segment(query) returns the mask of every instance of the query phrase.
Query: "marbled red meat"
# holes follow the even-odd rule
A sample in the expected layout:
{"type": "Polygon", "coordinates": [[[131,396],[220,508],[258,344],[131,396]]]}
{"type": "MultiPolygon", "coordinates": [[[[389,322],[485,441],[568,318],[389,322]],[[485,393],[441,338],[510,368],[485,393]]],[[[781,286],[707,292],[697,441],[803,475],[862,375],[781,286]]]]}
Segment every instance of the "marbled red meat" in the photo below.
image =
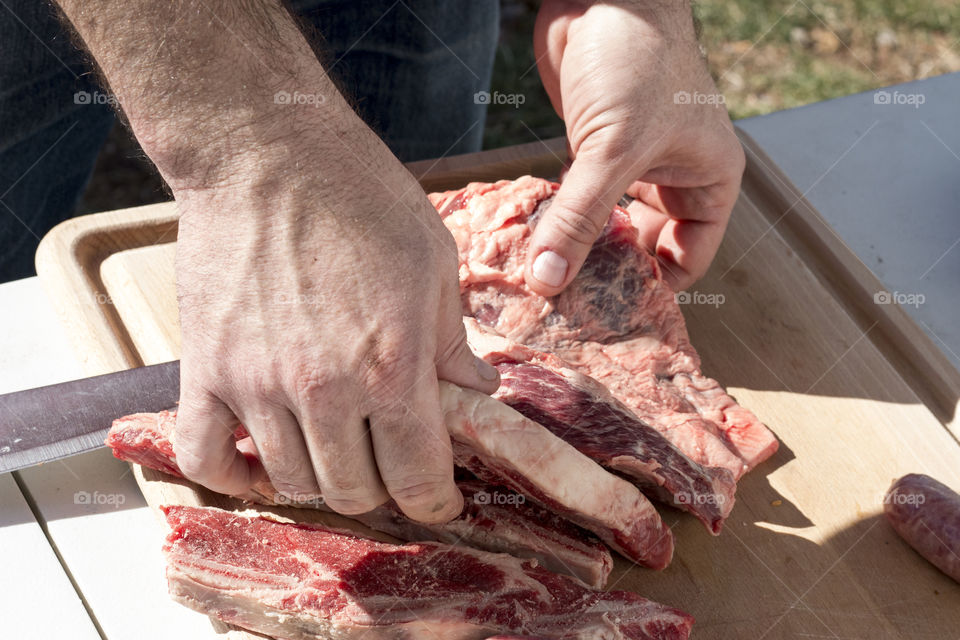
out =
{"type": "Polygon", "coordinates": [[[465,318],[465,325],[470,346],[474,353],[496,367],[501,375],[501,386],[493,396],[534,421],[544,426],[593,460],[630,478],[646,493],[665,503],[690,512],[703,522],[711,532],[718,534],[734,503],[735,482],[729,470],[714,467],[705,468],[688,458],[657,431],[639,419],[595,380],[575,370],[555,356],[512,342],[477,323],[475,319],[465,318]]]}
{"type": "Polygon", "coordinates": [[[577,277],[560,295],[547,299],[534,293],[524,283],[523,270],[529,238],[537,220],[555,195],[558,184],[527,176],[516,180],[469,184],[466,188],[429,196],[458,244],[461,293],[465,313],[514,341],[556,355],[599,382],[646,423],[658,430],[689,458],[703,466],[726,468],[737,478],[773,454],[778,444],[776,438],[752,413],[738,405],[716,381],[701,374],[699,357],[689,342],[684,320],[670,288],[663,282],[656,259],[640,245],[637,232],[626,211],[616,207],[577,277]]]}
{"type": "MultiPolygon", "coordinates": [[[[603,587],[612,568],[612,558],[606,547],[597,539],[558,515],[523,499],[505,487],[490,484],[461,473],[456,483],[466,499],[464,509],[458,517],[446,523],[426,524],[409,519],[392,501],[370,512],[349,517],[373,529],[406,541],[433,541],[470,546],[487,551],[509,553],[521,558],[534,558],[543,566],[555,572],[575,576],[591,587],[603,587]]],[[[178,477],[182,477],[173,450],[172,441],[177,412],[165,411],[158,413],[135,414],[114,421],[106,442],[117,458],[136,463],[178,477]]],[[[258,484],[240,498],[261,504],[281,504],[327,510],[320,497],[298,505],[280,495],[268,480],[258,484]]]]}
{"type": "Polygon", "coordinates": [[[262,517],[249,517],[212,508],[170,506],[163,508],[170,529],[164,548],[170,592],[179,603],[233,625],[285,640],[314,640],[321,637],[345,640],[398,640],[428,638],[451,640],[479,640],[496,636],[586,640],[613,638],[628,640],[681,640],[688,637],[693,621],[689,615],[625,591],[599,592],[510,556],[433,543],[398,545],[384,544],[320,526],[281,523],[262,517]]]}

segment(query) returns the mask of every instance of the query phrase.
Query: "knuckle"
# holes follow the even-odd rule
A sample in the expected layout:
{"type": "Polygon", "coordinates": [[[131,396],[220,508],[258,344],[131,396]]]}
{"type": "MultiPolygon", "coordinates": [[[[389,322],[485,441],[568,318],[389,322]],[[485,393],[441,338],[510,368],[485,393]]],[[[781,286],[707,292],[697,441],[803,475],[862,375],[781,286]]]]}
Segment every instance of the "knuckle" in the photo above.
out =
{"type": "Polygon", "coordinates": [[[316,491],[318,487],[312,464],[306,456],[299,456],[279,458],[274,457],[268,461],[265,453],[263,461],[266,471],[276,487],[287,486],[305,490],[316,491]]]}
{"type": "Polygon", "coordinates": [[[295,396],[301,404],[311,404],[323,398],[330,390],[335,377],[325,368],[319,366],[315,363],[299,362],[290,366],[290,384],[295,396]]]}
{"type": "Polygon", "coordinates": [[[332,509],[337,512],[346,515],[354,515],[368,512],[378,507],[386,501],[385,495],[382,497],[373,492],[365,490],[363,493],[354,493],[342,494],[327,490],[324,494],[325,503],[332,509]]]}
{"type": "Polygon", "coordinates": [[[600,234],[602,230],[602,225],[586,215],[568,209],[554,216],[554,228],[566,238],[578,244],[591,245],[600,234]]]}
{"type": "Polygon", "coordinates": [[[744,148],[737,139],[732,146],[733,152],[733,161],[731,164],[731,169],[738,179],[741,177],[745,170],[746,166],[746,158],[744,148]]]}
{"type": "MultiPolygon", "coordinates": [[[[356,473],[350,474],[338,473],[327,478],[324,478],[324,488],[327,493],[340,499],[354,499],[361,498],[372,492],[367,485],[356,473]]],[[[356,468],[356,465],[351,465],[351,468],[356,468]]]]}
{"type": "Polygon", "coordinates": [[[278,393],[275,377],[269,371],[256,368],[249,368],[242,372],[238,372],[230,377],[233,386],[231,395],[237,398],[249,398],[268,399],[276,397],[278,393]]]}
{"type": "Polygon", "coordinates": [[[412,375],[417,369],[417,358],[406,351],[398,348],[381,346],[376,355],[372,354],[365,358],[363,364],[365,370],[363,374],[367,384],[367,389],[370,399],[381,405],[387,401],[392,402],[403,396],[411,381],[412,375]]]}
{"type": "Polygon", "coordinates": [[[474,357],[466,341],[466,333],[461,322],[460,327],[454,337],[442,348],[438,354],[438,362],[455,362],[474,357]]]}
{"type": "Polygon", "coordinates": [[[292,478],[302,478],[312,473],[312,467],[304,457],[298,456],[292,458],[284,455],[283,448],[276,444],[268,444],[262,441],[257,443],[257,448],[261,455],[263,464],[271,477],[277,482],[284,482],[292,478]]]}
{"type": "Polygon", "coordinates": [[[216,478],[218,474],[229,467],[235,454],[232,450],[219,448],[203,449],[192,432],[179,428],[174,432],[173,447],[177,466],[185,477],[199,483],[203,484],[216,478]]]}
{"type": "Polygon", "coordinates": [[[175,443],[174,448],[177,466],[185,477],[196,482],[202,483],[208,479],[208,475],[212,467],[204,456],[198,455],[191,449],[175,443]]]}
{"type": "Polygon", "coordinates": [[[284,494],[284,487],[290,488],[295,492],[316,492],[318,488],[312,465],[306,456],[291,456],[276,445],[258,443],[257,447],[261,455],[261,461],[269,477],[277,490],[284,494]]]}
{"type": "Polygon", "coordinates": [[[389,493],[397,502],[409,507],[425,508],[429,511],[441,508],[446,502],[445,498],[448,492],[447,486],[449,482],[448,478],[421,476],[403,478],[388,486],[389,493]]]}
{"type": "Polygon", "coordinates": [[[318,493],[319,487],[312,475],[303,474],[299,469],[295,468],[284,469],[283,471],[275,471],[271,474],[269,467],[266,471],[278,493],[291,498],[296,498],[300,496],[314,494],[318,493]]]}
{"type": "Polygon", "coordinates": [[[317,462],[318,476],[323,493],[328,497],[347,499],[361,498],[365,495],[372,492],[370,488],[371,480],[377,477],[373,466],[367,466],[365,459],[355,457],[342,450],[336,454],[322,456],[324,459],[317,462]]]}
{"type": "Polygon", "coordinates": [[[278,495],[295,502],[301,502],[316,498],[320,495],[317,486],[315,484],[306,484],[277,481],[273,483],[276,491],[278,495]]]}

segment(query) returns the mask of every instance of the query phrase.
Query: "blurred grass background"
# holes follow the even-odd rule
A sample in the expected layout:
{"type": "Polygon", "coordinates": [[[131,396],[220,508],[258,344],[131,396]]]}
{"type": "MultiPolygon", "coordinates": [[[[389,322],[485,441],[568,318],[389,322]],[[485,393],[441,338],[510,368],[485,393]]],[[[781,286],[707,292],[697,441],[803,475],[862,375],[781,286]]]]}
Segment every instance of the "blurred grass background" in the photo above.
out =
{"type": "MultiPolygon", "coordinates": [[[[743,118],[952,71],[960,71],[960,1],[945,0],[700,0],[693,6],[703,28],[701,38],[708,55],[708,64],[733,118],[743,118]]],[[[501,0],[502,26],[491,89],[505,93],[523,93],[526,101],[519,108],[509,105],[490,105],[484,140],[485,149],[563,135],[563,125],[554,112],[540,84],[532,48],[532,33],[537,0],[501,0]]],[[[126,207],[169,199],[157,174],[124,128],[116,126],[103,150],[81,207],[86,212],[126,207]]]]}

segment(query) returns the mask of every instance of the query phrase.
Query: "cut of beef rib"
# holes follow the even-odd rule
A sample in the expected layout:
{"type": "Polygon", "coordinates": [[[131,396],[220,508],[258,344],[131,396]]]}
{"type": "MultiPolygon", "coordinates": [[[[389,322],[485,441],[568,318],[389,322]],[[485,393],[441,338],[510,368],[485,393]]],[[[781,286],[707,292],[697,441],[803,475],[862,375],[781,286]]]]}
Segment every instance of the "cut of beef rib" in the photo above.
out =
{"type": "Polygon", "coordinates": [[[174,599],[188,607],[246,629],[286,640],[315,640],[319,638],[382,640],[441,638],[445,640],[478,640],[498,635],[576,640],[614,639],[639,640],[681,640],[687,638],[693,621],[689,615],[628,592],[594,592],[571,580],[509,556],[434,543],[395,545],[380,543],[319,526],[280,523],[263,517],[248,517],[212,508],[169,506],[163,508],[170,530],[164,546],[169,588],[174,599]]]}
{"type": "MultiPolygon", "coordinates": [[[[662,569],[670,563],[673,551],[673,538],[670,529],[664,525],[654,507],[633,484],[612,474],[540,425],[532,421],[508,406],[485,394],[440,381],[440,402],[448,430],[453,438],[458,464],[492,485],[504,485],[522,494],[532,502],[596,534],[600,539],[632,561],[654,569],[662,569]]],[[[268,504],[275,493],[271,485],[253,487],[254,495],[237,497],[268,504]]],[[[592,568],[586,575],[596,574],[592,568]]]]}
{"type": "MultiPolygon", "coordinates": [[[[473,478],[458,478],[458,485],[465,498],[465,509],[455,520],[442,524],[422,524],[407,518],[392,501],[368,513],[349,516],[371,528],[408,541],[433,541],[470,546],[487,551],[509,553],[521,558],[535,558],[540,564],[554,572],[571,575],[596,588],[603,587],[612,568],[612,556],[603,544],[561,517],[524,500],[504,487],[495,486],[473,478]],[[509,504],[499,504],[497,497],[515,498],[501,501],[509,504]]],[[[173,452],[172,440],[176,418],[174,410],[157,413],[134,414],[114,421],[106,442],[117,458],[136,463],[178,477],[182,477],[173,452]]],[[[279,495],[267,480],[240,498],[268,505],[279,504],[325,509],[321,500],[315,499],[303,504],[296,504],[279,495]]]]}
{"type": "Polygon", "coordinates": [[[687,457],[657,431],[639,419],[595,380],[574,370],[556,356],[520,345],[498,335],[472,318],[464,318],[468,341],[473,353],[496,366],[501,375],[501,386],[493,396],[542,425],[594,460],[629,477],[647,493],[668,504],[690,512],[703,522],[712,533],[718,533],[733,506],[736,483],[728,469],[703,467],[687,457]]]}
{"type": "Polygon", "coordinates": [[[688,456],[705,467],[727,467],[736,479],[775,452],[778,440],[752,413],[738,405],[716,381],[701,375],[699,357],[690,344],[683,317],[672,292],[663,282],[656,260],[642,245],[626,211],[616,207],[577,277],[561,294],[548,300],[527,289],[522,273],[531,231],[559,187],[555,183],[527,176],[516,180],[471,184],[460,190],[429,195],[457,242],[460,259],[459,271],[464,312],[518,343],[553,353],[602,384],[642,420],[659,431],[688,456]]]}
{"type": "Polygon", "coordinates": [[[597,534],[603,541],[629,559],[650,568],[661,569],[669,565],[673,552],[673,536],[653,506],[633,484],[606,471],[595,462],[539,424],[532,421],[508,406],[479,392],[440,381],[440,398],[447,428],[453,438],[455,462],[488,482],[505,485],[525,495],[538,504],[597,534]]]}

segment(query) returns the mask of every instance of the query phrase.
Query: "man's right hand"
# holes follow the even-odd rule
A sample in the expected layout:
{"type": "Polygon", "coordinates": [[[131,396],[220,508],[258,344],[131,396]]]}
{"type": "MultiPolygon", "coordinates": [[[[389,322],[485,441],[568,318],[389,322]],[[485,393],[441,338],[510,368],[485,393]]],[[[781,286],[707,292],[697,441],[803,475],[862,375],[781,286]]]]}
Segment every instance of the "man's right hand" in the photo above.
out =
{"type": "Polygon", "coordinates": [[[497,389],[497,370],[473,356],[466,343],[460,308],[456,245],[416,181],[369,131],[352,138],[352,149],[342,147],[336,172],[307,145],[293,145],[289,152],[243,158],[228,184],[175,191],[181,214],[177,269],[182,331],[182,387],[175,450],[184,475],[220,493],[242,493],[255,480],[245,458],[237,452],[232,435],[239,422],[249,430],[272,484],[286,497],[303,500],[320,492],[330,508],[345,514],[364,513],[392,497],[409,517],[426,522],[447,521],[462,510],[462,498],[454,483],[451,447],[439,406],[437,378],[489,393],[497,389]]]}

